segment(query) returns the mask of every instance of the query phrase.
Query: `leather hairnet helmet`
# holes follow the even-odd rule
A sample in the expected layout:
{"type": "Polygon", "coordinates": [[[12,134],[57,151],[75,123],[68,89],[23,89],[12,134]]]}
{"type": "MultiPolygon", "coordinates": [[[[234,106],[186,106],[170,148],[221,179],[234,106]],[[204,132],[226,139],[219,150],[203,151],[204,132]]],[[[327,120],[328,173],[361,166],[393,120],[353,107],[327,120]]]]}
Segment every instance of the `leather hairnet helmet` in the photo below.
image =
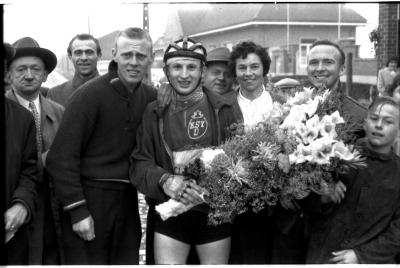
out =
{"type": "Polygon", "coordinates": [[[194,40],[187,37],[183,37],[183,38],[178,40],[173,43],[169,44],[164,55],[163,60],[166,65],[168,59],[175,57],[188,57],[192,58],[199,59],[203,62],[207,61],[206,60],[206,56],[207,56],[206,50],[201,43],[199,43],[194,40]]]}

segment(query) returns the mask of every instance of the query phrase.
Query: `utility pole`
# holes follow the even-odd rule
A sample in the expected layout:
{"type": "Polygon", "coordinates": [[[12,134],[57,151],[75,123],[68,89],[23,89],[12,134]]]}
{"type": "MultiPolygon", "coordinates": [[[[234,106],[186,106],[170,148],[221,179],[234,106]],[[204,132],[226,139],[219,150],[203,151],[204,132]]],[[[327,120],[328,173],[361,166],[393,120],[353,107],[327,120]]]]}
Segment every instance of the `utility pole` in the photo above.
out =
{"type": "Polygon", "coordinates": [[[342,4],[338,3],[338,35],[337,39],[338,37],[338,42],[340,42],[341,36],[341,5],[342,4]]]}
{"type": "MultiPolygon", "coordinates": [[[[148,3],[143,3],[143,29],[146,30],[149,34],[149,14],[148,3]]],[[[147,72],[146,81],[148,85],[151,85],[151,66],[149,66],[147,72]]]]}
{"type": "Polygon", "coordinates": [[[149,18],[148,3],[143,3],[143,29],[147,31],[148,33],[149,31],[149,18]]]}

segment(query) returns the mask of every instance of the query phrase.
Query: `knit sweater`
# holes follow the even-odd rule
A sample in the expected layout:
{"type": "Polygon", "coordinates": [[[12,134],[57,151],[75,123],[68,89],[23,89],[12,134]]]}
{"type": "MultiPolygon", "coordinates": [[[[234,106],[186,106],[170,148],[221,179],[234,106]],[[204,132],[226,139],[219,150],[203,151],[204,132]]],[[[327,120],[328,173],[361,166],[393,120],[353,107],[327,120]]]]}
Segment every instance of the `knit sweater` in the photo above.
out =
{"type": "Polygon", "coordinates": [[[119,79],[117,73],[117,67],[115,62],[111,62],[108,73],[92,80],[85,84],[77,90],[70,100],[62,121],[47,158],[47,167],[50,174],[54,179],[56,194],[62,202],[64,209],[70,212],[72,223],[78,222],[90,215],[85,203],[85,198],[82,188],[82,183],[88,180],[108,181],[113,180],[129,182],[128,177],[129,157],[136,143],[136,131],[147,103],[155,100],[156,96],[155,90],[141,82],[131,94],[125,87],[119,79]]]}

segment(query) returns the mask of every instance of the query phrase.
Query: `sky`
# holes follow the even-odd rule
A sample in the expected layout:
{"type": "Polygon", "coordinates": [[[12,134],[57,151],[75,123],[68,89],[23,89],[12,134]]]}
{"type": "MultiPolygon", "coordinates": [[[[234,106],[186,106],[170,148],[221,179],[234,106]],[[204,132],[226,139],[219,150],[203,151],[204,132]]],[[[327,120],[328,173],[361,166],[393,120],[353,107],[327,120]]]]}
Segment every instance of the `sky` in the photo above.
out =
{"type": "MultiPolygon", "coordinates": [[[[59,57],[66,53],[66,49],[71,38],[79,33],[85,33],[89,32],[96,37],[100,37],[116,30],[121,30],[131,26],[142,27],[142,17],[143,5],[139,2],[134,3],[126,1],[125,2],[118,0],[104,2],[92,0],[79,0],[27,1],[9,0],[8,4],[4,5],[3,13],[4,23],[4,41],[11,43],[25,36],[33,37],[41,46],[50,49],[59,57]]],[[[378,4],[369,3],[365,4],[360,4],[352,3],[347,5],[351,7],[367,19],[367,26],[363,28],[357,29],[356,43],[361,45],[360,50],[360,56],[365,57],[373,57],[372,45],[368,38],[368,33],[378,25],[378,4]]],[[[164,32],[169,10],[177,6],[160,2],[154,2],[149,5],[150,34],[155,42],[164,32]]],[[[190,4],[190,8],[197,8],[200,5],[190,4]]]]}

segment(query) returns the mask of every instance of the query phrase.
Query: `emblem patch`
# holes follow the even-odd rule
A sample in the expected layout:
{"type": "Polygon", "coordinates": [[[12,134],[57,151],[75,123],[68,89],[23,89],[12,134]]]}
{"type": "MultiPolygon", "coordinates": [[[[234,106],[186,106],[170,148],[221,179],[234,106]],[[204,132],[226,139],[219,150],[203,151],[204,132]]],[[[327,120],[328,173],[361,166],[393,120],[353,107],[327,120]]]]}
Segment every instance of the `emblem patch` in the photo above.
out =
{"type": "Polygon", "coordinates": [[[208,123],[206,119],[200,110],[196,110],[191,117],[188,124],[188,135],[190,139],[198,139],[202,137],[206,132],[208,128],[208,123]]]}

